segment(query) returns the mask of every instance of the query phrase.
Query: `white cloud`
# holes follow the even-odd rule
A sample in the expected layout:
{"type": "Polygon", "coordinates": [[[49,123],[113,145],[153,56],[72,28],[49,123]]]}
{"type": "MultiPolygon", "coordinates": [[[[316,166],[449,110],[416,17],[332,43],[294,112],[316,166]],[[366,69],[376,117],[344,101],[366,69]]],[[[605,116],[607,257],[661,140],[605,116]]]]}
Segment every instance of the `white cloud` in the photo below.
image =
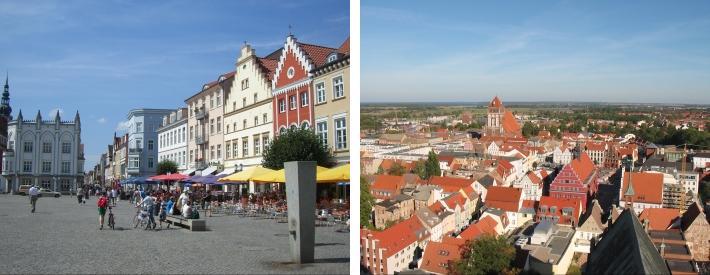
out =
{"type": "Polygon", "coordinates": [[[58,107],[53,109],[49,111],[49,118],[53,118],[55,117],[58,112],[60,116],[63,116],[64,114],[64,110],[61,108],[58,107]]]}
{"type": "Polygon", "coordinates": [[[131,126],[131,125],[130,121],[123,121],[119,122],[116,128],[117,131],[127,131],[131,126]]]}
{"type": "Polygon", "coordinates": [[[103,117],[100,118],[96,121],[101,124],[103,124],[107,122],[107,119],[103,117]]]}

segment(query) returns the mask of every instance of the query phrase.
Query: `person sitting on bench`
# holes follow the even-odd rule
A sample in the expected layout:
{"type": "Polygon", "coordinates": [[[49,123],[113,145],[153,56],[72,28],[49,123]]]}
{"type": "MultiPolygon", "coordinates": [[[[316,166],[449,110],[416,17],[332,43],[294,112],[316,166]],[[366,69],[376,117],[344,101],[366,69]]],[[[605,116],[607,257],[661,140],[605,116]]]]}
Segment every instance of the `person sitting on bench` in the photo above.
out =
{"type": "Polygon", "coordinates": [[[182,206],[182,210],[181,211],[184,218],[188,219],[192,218],[192,208],[189,202],[187,203],[186,203],[182,206]]]}

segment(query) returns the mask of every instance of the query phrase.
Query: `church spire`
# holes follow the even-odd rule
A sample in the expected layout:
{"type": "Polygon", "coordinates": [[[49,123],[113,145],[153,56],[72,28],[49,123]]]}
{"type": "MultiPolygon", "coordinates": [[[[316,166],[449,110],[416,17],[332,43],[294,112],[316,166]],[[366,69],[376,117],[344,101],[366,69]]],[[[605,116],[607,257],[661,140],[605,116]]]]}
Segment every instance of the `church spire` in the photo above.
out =
{"type": "Polygon", "coordinates": [[[9,90],[9,73],[6,72],[6,78],[4,88],[0,102],[0,115],[3,115],[8,117],[11,115],[12,109],[11,110],[9,99],[10,101],[9,95],[10,97],[9,90]]]}

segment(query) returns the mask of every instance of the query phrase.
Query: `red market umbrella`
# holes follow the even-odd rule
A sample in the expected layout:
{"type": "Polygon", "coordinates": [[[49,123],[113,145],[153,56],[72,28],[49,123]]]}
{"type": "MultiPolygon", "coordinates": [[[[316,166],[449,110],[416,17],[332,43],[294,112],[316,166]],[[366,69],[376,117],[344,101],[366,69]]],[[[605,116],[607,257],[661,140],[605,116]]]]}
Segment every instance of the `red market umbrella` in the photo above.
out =
{"type": "Polygon", "coordinates": [[[184,175],[177,173],[173,174],[158,175],[149,178],[152,180],[157,181],[178,181],[183,180],[189,178],[189,176],[184,175]]]}

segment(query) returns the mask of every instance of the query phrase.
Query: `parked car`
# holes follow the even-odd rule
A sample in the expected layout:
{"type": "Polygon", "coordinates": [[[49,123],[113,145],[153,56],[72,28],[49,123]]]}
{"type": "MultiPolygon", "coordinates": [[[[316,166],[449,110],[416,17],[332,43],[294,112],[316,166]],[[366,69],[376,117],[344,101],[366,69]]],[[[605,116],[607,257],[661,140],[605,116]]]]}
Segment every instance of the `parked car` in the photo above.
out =
{"type": "Polygon", "coordinates": [[[18,188],[18,193],[21,195],[27,195],[28,191],[31,187],[31,185],[20,185],[19,190],[18,188]]]}
{"type": "Polygon", "coordinates": [[[44,188],[40,188],[40,192],[39,196],[42,197],[53,197],[58,198],[62,195],[58,192],[52,191],[48,189],[44,188]]]}

